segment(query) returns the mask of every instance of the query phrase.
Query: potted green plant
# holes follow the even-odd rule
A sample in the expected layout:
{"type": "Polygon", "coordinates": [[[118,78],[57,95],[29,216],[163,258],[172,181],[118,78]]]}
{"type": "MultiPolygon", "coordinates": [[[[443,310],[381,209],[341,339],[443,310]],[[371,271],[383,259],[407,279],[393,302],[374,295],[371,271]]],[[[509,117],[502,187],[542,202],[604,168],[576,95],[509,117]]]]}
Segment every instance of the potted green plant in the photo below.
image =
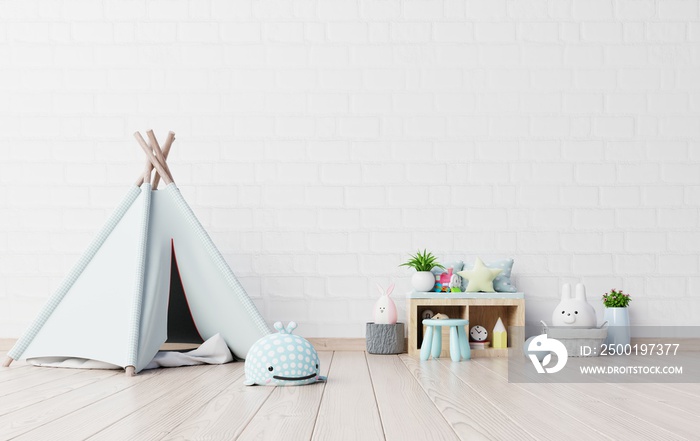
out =
{"type": "Polygon", "coordinates": [[[413,268],[417,271],[412,277],[411,282],[413,287],[416,291],[423,292],[431,291],[435,284],[435,277],[431,270],[435,267],[445,269],[438,261],[432,253],[425,250],[421,253],[419,249],[416,254],[410,256],[410,260],[400,265],[413,268]]]}
{"type": "Polygon", "coordinates": [[[605,307],[604,318],[608,323],[608,335],[606,340],[606,344],[611,345],[625,345],[630,344],[630,326],[628,306],[631,300],[630,295],[622,292],[622,290],[611,289],[610,292],[604,294],[602,298],[605,307]]]}

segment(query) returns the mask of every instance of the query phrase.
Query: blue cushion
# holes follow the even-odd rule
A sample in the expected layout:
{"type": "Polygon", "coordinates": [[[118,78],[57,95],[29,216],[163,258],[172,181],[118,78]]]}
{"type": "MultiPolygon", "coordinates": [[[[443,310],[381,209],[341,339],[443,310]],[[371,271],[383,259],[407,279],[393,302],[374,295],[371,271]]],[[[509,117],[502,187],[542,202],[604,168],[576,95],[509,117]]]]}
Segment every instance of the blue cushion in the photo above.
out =
{"type": "MultiPolygon", "coordinates": [[[[487,267],[502,270],[502,272],[494,279],[493,284],[495,292],[517,292],[517,288],[512,283],[510,278],[514,261],[515,260],[511,258],[493,261],[486,261],[484,262],[487,267]]],[[[462,260],[445,264],[445,268],[454,268],[454,272],[460,271],[464,269],[469,270],[473,268],[473,263],[469,264],[470,263],[465,264],[462,260]]],[[[468,281],[462,279],[462,284],[461,288],[464,293],[466,289],[468,281]]],[[[444,272],[444,271],[436,267],[433,271],[438,274],[444,272]]]]}
{"type": "Polygon", "coordinates": [[[444,265],[446,269],[447,268],[453,268],[453,273],[455,273],[464,269],[464,262],[462,261],[453,261],[455,262],[450,262],[444,265]]]}
{"type": "MultiPolygon", "coordinates": [[[[512,283],[510,278],[514,261],[515,260],[511,258],[493,261],[486,261],[484,262],[487,267],[495,269],[501,269],[502,271],[493,281],[494,290],[497,292],[517,292],[517,288],[512,283]]],[[[473,268],[473,263],[465,263],[463,269],[469,270],[473,268]]],[[[466,290],[467,281],[463,279],[462,282],[462,290],[466,290]]]]}

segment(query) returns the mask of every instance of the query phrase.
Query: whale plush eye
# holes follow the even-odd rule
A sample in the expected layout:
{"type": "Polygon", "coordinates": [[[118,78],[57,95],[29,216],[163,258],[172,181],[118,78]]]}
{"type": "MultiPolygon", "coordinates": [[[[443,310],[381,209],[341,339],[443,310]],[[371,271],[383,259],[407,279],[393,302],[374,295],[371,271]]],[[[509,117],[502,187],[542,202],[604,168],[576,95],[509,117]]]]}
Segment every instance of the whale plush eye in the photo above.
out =
{"type": "Polygon", "coordinates": [[[578,311],[575,311],[575,314],[578,314],[578,311]]]}
{"type": "Polygon", "coordinates": [[[562,314],[565,314],[565,311],[562,311],[562,314]]]}
{"type": "Polygon", "coordinates": [[[268,371],[272,372],[274,369],[272,366],[269,366],[268,369],[268,371]]]}
{"type": "Polygon", "coordinates": [[[317,364],[316,363],[315,368],[318,369],[319,365],[317,364]]]}

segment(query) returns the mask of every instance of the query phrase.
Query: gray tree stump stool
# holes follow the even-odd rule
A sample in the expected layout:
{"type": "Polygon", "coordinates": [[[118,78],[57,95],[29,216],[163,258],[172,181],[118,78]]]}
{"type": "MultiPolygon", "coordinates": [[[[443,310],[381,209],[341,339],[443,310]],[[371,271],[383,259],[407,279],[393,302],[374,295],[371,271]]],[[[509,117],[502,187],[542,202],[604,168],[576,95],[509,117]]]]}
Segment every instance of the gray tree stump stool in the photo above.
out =
{"type": "Polygon", "coordinates": [[[366,324],[366,349],[369,354],[398,354],[404,352],[404,344],[405,340],[404,323],[388,324],[376,324],[371,322],[366,324]]]}

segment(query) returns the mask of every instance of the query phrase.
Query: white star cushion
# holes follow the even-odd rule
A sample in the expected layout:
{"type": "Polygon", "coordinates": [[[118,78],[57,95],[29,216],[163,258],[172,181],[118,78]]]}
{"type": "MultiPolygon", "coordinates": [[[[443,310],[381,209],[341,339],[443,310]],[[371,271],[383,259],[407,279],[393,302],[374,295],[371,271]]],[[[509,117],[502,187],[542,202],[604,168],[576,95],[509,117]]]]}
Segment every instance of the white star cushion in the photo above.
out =
{"type": "Polygon", "coordinates": [[[457,274],[467,280],[468,280],[468,284],[466,288],[466,292],[494,292],[493,281],[502,271],[502,269],[493,269],[486,266],[480,258],[477,258],[474,265],[473,269],[460,271],[457,274]]]}

